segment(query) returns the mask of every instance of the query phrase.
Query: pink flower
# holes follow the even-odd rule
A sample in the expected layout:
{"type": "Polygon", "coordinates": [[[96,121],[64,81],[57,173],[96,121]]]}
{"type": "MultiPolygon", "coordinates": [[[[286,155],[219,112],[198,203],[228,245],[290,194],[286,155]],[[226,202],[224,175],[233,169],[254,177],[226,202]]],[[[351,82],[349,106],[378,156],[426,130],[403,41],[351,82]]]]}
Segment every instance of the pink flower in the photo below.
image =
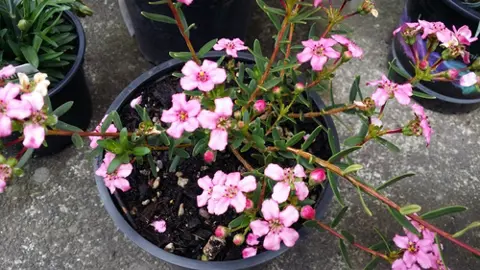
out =
{"type": "Polygon", "coordinates": [[[9,65],[7,66],[6,66],[1,69],[0,70],[0,80],[3,80],[15,74],[15,67],[13,65],[9,65]]]}
{"type": "MultiPolygon", "coordinates": [[[[17,97],[20,92],[19,86],[15,84],[8,83],[4,88],[0,88],[0,137],[4,137],[9,136],[12,132],[12,118],[22,119],[26,117],[30,114],[30,111],[27,104],[23,103],[15,98],[17,97]],[[20,118],[19,116],[25,116],[20,118]]],[[[0,77],[2,76],[0,73],[0,77]]],[[[3,67],[2,72],[4,68],[3,67]]]]}
{"type": "Polygon", "coordinates": [[[228,228],[227,228],[223,226],[218,226],[215,230],[214,234],[215,234],[216,237],[224,239],[225,238],[229,235],[229,231],[228,228]]]}
{"type": "Polygon", "coordinates": [[[257,253],[257,248],[252,247],[248,247],[244,249],[243,248],[242,255],[243,259],[255,256],[257,253]]]}
{"type": "Polygon", "coordinates": [[[310,180],[312,180],[315,184],[319,184],[325,181],[326,179],[326,174],[325,170],[321,168],[318,168],[314,170],[310,173],[310,180]]]}
{"type": "Polygon", "coordinates": [[[314,0],[314,5],[313,3],[314,7],[318,7],[322,2],[322,0],[314,0]]]}
{"type": "Polygon", "coordinates": [[[5,189],[7,184],[7,180],[12,176],[12,168],[6,164],[0,164],[0,193],[3,193],[5,189]]]}
{"type": "Polygon", "coordinates": [[[393,240],[396,246],[404,250],[403,260],[407,267],[412,267],[416,262],[422,267],[426,269],[432,268],[432,266],[428,252],[432,251],[433,240],[429,239],[424,239],[420,240],[416,235],[410,232],[406,232],[407,236],[396,235],[393,240]]]}
{"type": "Polygon", "coordinates": [[[434,244],[432,249],[432,253],[429,253],[430,258],[432,267],[432,269],[439,270],[447,270],[447,269],[441,257],[440,249],[439,249],[438,245],[434,244]]]}
{"type": "Polygon", "coordinates": [[[214,213],[215,205],[215,200],[212,199],[213,187],[217,185],[222,185],[225,183],[227,175],[221,171],[217,171],[214,176],[213,180],[208,176],[200,178],[197,182],[199,186],[203,189],[203,193],[197,197],[197,206],[202,207],[208,204],[208,209],[209,213],[214,213]]]}
{"type": "Polygon", "coordinates": [[[442,22],[430,22],[423,20],[418,20],[420,28],[423,30],[423,34],[422,34],[421,38],[424,39],[431,35],[436,36],[440,33],[441,36],[442,32],[449,31],[442,22]]]}
{"type": "Polygon", "coordinates": [[[264,112],[266,107],[266,103],[265,100],[261,99],[263,100],[257,100],[254,105],[254,108],[255,112],[259,113],[259,114],[264,112]]]}
{"type": "Polygon", "coordinates": [[[161,220],[163,219],[155,221],[154,221],[149,225],[153,226],[155,231],[161,233],[165,232],[166,230],[166,224],[165,220],[161,220]]]}
{"type": "Polygon", "coordinates": [[[374,86],[378,86],[377,90],[372,94],[372,99],[374,100],[377,107],[380,107],[384,105],[389,98],[395,97],[400,104],[405,105],[410,104],[410,96],[412,96],[413,92],[411,84],[408,83],[404,84],[397,84],[391,81],[384,75],[382,75],[382,79],[377,81],[368,82],[367,85],[374,86]]]}
{"type": "Polygon", "coordinates": [[[308,220],[315,219],[315,209],[309,205],[308,205],[301,207],[301,211],[300,214],[302,218],[308,220]]]}
{"type": "Polygon", "coordinates": [[[421,268],[416,264],[412,265],[411,267],[407,267],[403,259],[398,259],[394,261],[392,265],[392,270],[421,270],[421,268]]]}
{"type": "Polygon", "coordinates": [[[6,185],[7,185],[5,181],[1,180],[0,181],[0,193],[3,193],[5,191],[6,185]]]}
{"type": "Polygon", "coordinates": [[[227,54],[235,58],[238,57],[237,52],[238,51],[242,50],[246,50],[249,48],[245,46],[244,47],[244,43],[241,39],[236,38],[232,40],[224,38],[222,38],[214,45],[213,49],[217,51],[223,50],[225,49],[227,54]]]}
{"type": "Polygon", "coordinates": [[[393,31],[393,35],[395,35],[400,32],[408,36],[412,36],[416,34],[421,28],[419,24],[414,22],[410,23],[407,22],[407,23],[402,24],[402,25],[393,31]]]}
{"type": "Polygon", "coordinates": [[[215,99],[215,113],[207,110],[202,110],[198,116],[198,120],[203,128],[210,129],[211,131],[209,143],[208,145],[211,149],[223,151],[228,143],[228,134],[227,129],[229,129],[231,125],[230,118],[233,112],[233,103],[230,97],[221,98],[215,99]]]}
{"type": "Polygon", "coordinates": [[[178,2],[182,3],[188,6],[189,5],[194,1],[192,0],[178,0],[178,2]]]}
{"type": "Polygon", "coordinates": [[[191,60],[186,63],[182,69],[182,72],[185,76],[180,79],[181,87],[185,90],[192,90],[196,88],[202,91],[207,92],[211,91],[215,86],[215,84],[219,84],[223,83],[226,79],[226,73],[224,69],[218,67],[217,63],[209,60],[204,60],[202,66],[200,66],[191,60]]]}
{"type": "Polygon", "coordinates": [[[423,107],[421,105],[417,104],[412,104],[412,109],[419,120],[420,122],[419,124],[422,130],[422,133],[427,143],[427,147],[430,144],[431,138],[433,131],[431,127],[429,122],[428,117],[425,112],[423,107]]]}
{"type": "Polygon", "coordinates": [[[164,110],[162,114],[161,121],[172,124],[167,130],[168,135],[176,139],[180,138],[184,131],[191,132],[195,130],[199,127],[199,123],[196,116],[200,113],[201,107],[199,100],[191,100],[187,102],[185,93],[180,93],[172,95],[172,107],[168,110],[164,110]]]}
{"type": "Polygon", "coordinates": [[[328,60],[329,58],[336,59],[341,56],[339,52],[335,51],[332,47],[337,43],[335,40],[328,38],[321,38],[318,42],[311,39],[302,42],[304,49],[301,53],[297,54],[297,59],[300,63],[304,63],[310,61],[313,71],[321,71],[324,65],[328,60]]]}
{"type": "Polygon", "coordinates": [[[263,244],[264,248],[268,250],[279,250],[281,241],[288,247],[294,246],[299,237],[299,235],[297,231],[289,227],[299,220],[299,212],[291,205],[286,206],[282,212],[279,211],[279,207],[276,201],[270,199],[264,201],[261,209],[264,219],[265,220],[256,220],[250,223],[250,227],[255,235],[259,237],[266,235],[263,244]]]}
{"type": "Polygon", "coordinates": [[[469,87],[474,85],[478,83],[478,79],[476,73],[472,72],[470,72],[464,75],[460,78],[460,85],[464,87],[469,87]]]}
{"type": "Polygon", "coordinates": [[[307,197],[309,192],[308,188],[303,180],[304,177],[306,177],[303,166],[297,164],[293,169],[289,168],[283,169],[279,165],[275,164],[269,164],[264,171],[265,175],[273,180],[279,182],[274,186],[273,191],[272,198],[279,203],[285,202],[288,198],[290,194],[291,189],[292,185],[296,191],[296,195],[299,200],[303,200],[307,197]]]}
{"type": "Polygon", "coordinates": [[[348,51],[351,52],[351,55],[356,58],[360,58],[363,54],[363,50],[353,42],[347,38],[341,35],[332,35],[332,39],[344,46],[347,47],[348,51]]]}
{"type": "Polygon", "coordinates": [[[250,192],[256,189],[257,185],[256,180],[254,176],[247,176],[241,180],[241,174],[238,172],[234,172],[228,174],[224,185],[217,185],[213,187],[212,199],[216,201],[215,206],[214,212],[217,216],[225,213],[230,205],[235,208],[236,212],[239,213],[243,212],[245,210],[247,198],[243,193],[246,192],[250,192]]]}
{"type": "Polygon", "coordinates": [[[250,246],[254,246],[259,244],[258,237],[259,239],[259,237],[252,233],[249,233],[247,236],[246,243],[250,246]]]}
{"type": "Polygon", "coordinates": [[[129,163],[120,165],[113,173],[109,174],[107,170],[110,164],[115,157],[115,154],[107,152],[100,167],[96,170],[95,174],[104,178],[105,187],[109,188],[110,192],[113,194],[117,188],[124,192],[130,190],[130,186],[129,181],[125,178],[129,176],[133,170],[133,166],[129,163]]]}
{"type": "Polygon", "coordinates": [[[30,123],[25,126],[23,131],[24,135],[23,145],[28,148],[31,148],[35,149],[39,148],[42,144],[45,138],[45,128],[42,126],[38,124],[34,123],[30,123]]]}
{"type": "Polygon", "coordinates": [[[134,109],[135,109],[136,105],[140,105],[142,101],[142,97],[141,95],[131,101],[130,103],[130,107],[134,109]]]}
{"type": "Polygon", "coordinates": [[[471,45],[471,43],[476,41],[479,38],[475,37],[472,37],[472,33],[468,26],[466,25],[464,25],[457,30],[455,26],[453,26],[454,34],[460,43],[464,45],[471,45]]]}
{"type": "Polygon", "coordinates": [[[383,123],[380,119],[376,117],[372,117],[371,120],[371,124],[378,127],[382,127],[383,123]]]}
{"type": "MultiPolygon", "coordinates": [[[[90,142],[90,147],[93,149],[97,147],[98,145],[98,140],[100,140],[103,138],[100,136],[89,136],[90,142]]],[[[108,128],[106,129],[106,133],[113,133],[117,132],[117,130],[114,124],[110,124],[108,128]]],[[[107,115],[105,115],[101,122],[99,124],[95,129],[95,132],[99,133],[101,132],[101,128],[105,119],[107,118],[107,115]]]]}
{"type": "Polygon", "coordinates": [[[461,45],[461,44],[456,35],[456,34],[449,30],[445,30],[438,33],[437,34],[438,40],[442,42],[441,46],[448,49],[449,57],[455,58],[460,56],[461,57],[462,57],[463,62],[467,64],[470,63],[470,53],[466,50],[465,46],[461,45]]]}

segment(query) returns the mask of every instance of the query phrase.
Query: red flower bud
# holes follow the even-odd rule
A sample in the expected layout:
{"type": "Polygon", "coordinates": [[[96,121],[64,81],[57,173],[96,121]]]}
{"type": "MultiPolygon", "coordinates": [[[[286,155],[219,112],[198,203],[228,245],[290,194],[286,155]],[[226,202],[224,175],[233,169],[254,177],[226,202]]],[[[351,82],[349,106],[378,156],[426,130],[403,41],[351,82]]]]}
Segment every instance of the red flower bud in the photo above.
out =
{"type": "Polygon", "coordinates": [[[215,159],[215,155],[213,151],[209,150],[204,153],[204,161],[207,163],[212,163],[215,159]]]}
{"type": "Polygon", "coordinates": [[[246,209],[252,209],[254,205],[253,201],[249,199],[247,199],[246,204],[245,210],[246,209]]]}
{"type": "Polygon", "coordinates": [[[309,205],[308,205],[301,207],[301,213],[300,213],[302,218],[308,220],[315,219],[315,209],[309,205]]]}
{"type": "Polygon", "coordinates": [[[233,238],[233,243],[238,246],[242,245],[244,243],[245,239],[244,235],[242,234],[236,234],[233,238]]]}
{"type": "Polygon", "coordinates": [[[228,236],[229,232],[228,228],[223,226],[218,226],[215,230],[215,235],[216,237],[224,239],[225,238],[228,236]]]}
{"type": "Polygon", "coordinates": [[[421,70],[426,70],[426,68],[427,68],[429,64],[428,65],[428,61],[424,60],[422,60],[421,62],[420,60],[419,67],[421,70]]]}
{"type": "Polygon", "coordinates": [[[310,173],[310,178],[315,184],[319,184],[325,181],[326,177],[326,173],[324,169],[320,168],[318,168],[316,169],[310,173]]]}
{"type": "Polygon", "coordinates": [[[457,69],[449,69],[447,72],[448,79],[454,80],[458,77],[459,73],[457,69]]]}
{"type": "Polygon", "coordinates": [[[277,95],[280,95],[282,91],[281,87],[277,86],[275,86],[274,88],[273,86],[272,92],[277,95]]]}
{"type": "Polygon", "coordinates": [[[266,108],[266,102],[263,100],[257,100],[254,105],[254,108],[255,112],[259,113],[259,114],[264,112],[266,108]]]}

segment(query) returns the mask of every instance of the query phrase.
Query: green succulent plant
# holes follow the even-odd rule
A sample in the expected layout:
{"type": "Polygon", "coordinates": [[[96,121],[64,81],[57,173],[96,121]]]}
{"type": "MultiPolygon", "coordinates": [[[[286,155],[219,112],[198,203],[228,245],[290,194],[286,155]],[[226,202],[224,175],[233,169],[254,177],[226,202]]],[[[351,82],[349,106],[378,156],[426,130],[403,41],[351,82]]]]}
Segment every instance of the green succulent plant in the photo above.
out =
{"type": "Polygon", "coordinates": [[[17,64],[29,63],[42,72],[48,73],[50,81],[57,81],[62,79],[76,57],[76,43],[77,35],[74,27],[70,21],[64,16],[64,11],[71,10],[79,16],[86,16],[92,14],[92,10],[85,5],[81,0],[0,0],[0,63],[17,64]]]}

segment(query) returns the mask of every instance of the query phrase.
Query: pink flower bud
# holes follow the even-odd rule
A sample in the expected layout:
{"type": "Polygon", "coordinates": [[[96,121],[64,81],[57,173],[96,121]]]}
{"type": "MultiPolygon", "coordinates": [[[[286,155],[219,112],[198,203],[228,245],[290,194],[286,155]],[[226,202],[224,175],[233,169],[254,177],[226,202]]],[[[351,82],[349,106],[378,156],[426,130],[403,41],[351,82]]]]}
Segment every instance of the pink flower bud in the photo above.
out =
{"type": "Polygon", "coordinates": [[[422,60],[419,64],[419,68],[422,70],[426,70],[426,68],[427,68],[429,64],[428,65],[428,61],[424,60],[422,60]]]}
{"type": "Polygon", "coordinates": [[[309,205],[308,205],[301,207],[301,213],[300,213],[302,218],[307,220],[314,219],[315,219],[315,209],[309,205]]]}
{"type": "Polygon", "coordinates": [[[278,95],[281,94],[282,90],[281,87],[277,86],[275,86],[272,90],[273,93],[278,95]]]}
{"type": "Polygon", "coordinates": [[[247,199],[246,204],[245,210],[246,209],[252,209],[254,205],[253,201],[249,199],[247,199]]]}
{"type": "Polygon", "coordinates": [[[233,238],[233,243],[238,246],[242,245],[244,243],[245,239],[244,235],[242,234],[236,234],[233,238]]]}
{"type": "Polygon", "coordinates": [[[223,226],[219,226],[215,229],[215,233],[214,233],[216,237],[224,239],[224,238],[228,236],[229,232],[228,228],[227,228],[223,226]]]}
{"type": "Polygon", "coordinates": [[[298,91],[303,91],[305,89],[305,85],[304,84],[299,82],[300,83],[296,83],[295,86],[295,90],[298,91]]]}
{"type": "Polygon", "coordinates": [[[454,80],[458,77],[459,73],[457,69],[449,69],[447,72],[448,79],[454,80]]]}
{"type": "Polygon", "coordinates": [[[353,55],[351,51],[346,51],[344,52],[343,53],[342,59],[344,63],[345,62],[346,62],[350,60],[351,58],[352,60],[353,55]]]}
{"type": "Polygon", "coordinates": [[[265,111],[266,107],[266,102],[263,100],[257,100],[254,105],[254,110],[258,113],[263,113],[265,111]]]}
{"type": "Polygon", "coordinates": [[[213,151],[209,150],[204,153],[204,161],[207,163],[212,163],[215,159],[215,153],[214,155],[213,151]]]}
{"type": "Polygon", "coordinates": [[[319,184],[326,180],[326,173],[324,169],[318,168],[316,169],[310,173],[310,178],[314,183],[319,184]]]}

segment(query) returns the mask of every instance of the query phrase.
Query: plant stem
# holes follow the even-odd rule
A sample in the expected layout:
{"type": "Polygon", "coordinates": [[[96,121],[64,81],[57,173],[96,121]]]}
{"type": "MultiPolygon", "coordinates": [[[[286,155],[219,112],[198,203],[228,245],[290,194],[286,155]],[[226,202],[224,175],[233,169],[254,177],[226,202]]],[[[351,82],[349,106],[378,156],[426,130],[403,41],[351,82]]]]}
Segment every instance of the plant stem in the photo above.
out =
{"type": "MultiPolygon", "coordinates": [[[[358,107],[358,106],[354,104],[352,104],[342,107],[335,108],[328,110],[322,110],[319,112],[311,112],[303,114],[303,117],[308,118],[314,118],[325,115],[329,115],[334,114],[348,110],[354,109],[358,107]]],[[[301,116],[301,114],[295,113],[291,113],[287,115],[292,118],[300,118],[301,116]]]]}
{"type": "MultiPolygon", "coordinates": [[[[390,262],[389,257],[384,254],[380,253],[362,245],[354,242],[352,245],[360,249],[373,255],[374,256],[379,257],[389,262],[390,262]]],[[[336,231],[332,228],[325,224],[321,222],[316,220],[317,224],[322,228],[338,238],[345,240],[347,239],[342,235],[336,231]]]]}
{"type": "Polygon", "coordinates": [[[172,0],[167,0],[167,3],[174,17],[179,30],[181,34],[184,39],[189,50],[192,55],[193,60],[198,64],[200,64],[201,63],[191,42],[189,38],[185,32],[185,29],[181,20],[180,16],[177,11],[176,7],[174,5],[172,0]]]}
{"type": "Polygon", "coordinates": [[[24,137],[22,136],[12,141],[8,142],[4,144],[4,147],[9,147],[14,145],[23,141],[24,137]]]}
{"type": "MultiPolygon", "coordinates": [[[[92,136],[109,137],[117,137],[121,134],[117,132],[114,133],[110,132],[111,133],[91,132],[77,132],[61,130],[48,130],[46,135],[49,136],[71,136],[76,133],[82,137],[92,136]]],[[[128,136],[130,136],[134,133],[130,132],[129,131],[128,136]]]]}
{"type": "MultiPolygon", "coordinates": [[[[291,47],[293,36],[295,24],[291,23],[290,25],[289,32],[288,42],[285,54],[284,65],[285,66],[287,65],[287,61],[290,55],[291,49],[291,47]]],[[[280,77],[282,80],[285,74],[285,69],[282,69],[281,72],[280,77]]]]}
{"type": "Polygon", "coordinates": [[[232,145],[229,145],[230,148],[232,152],[235,156],[243,165],[246,169],[250,171],[254,171],[254,169],[241,155],[232,145]]]}
{"type": "MultiPolygon", "coordinates": [[[[147,144],[146,147],[147,147],[152,150],[159,151],[164,151],[169,150],[169,146],[152,146],[147,144]]],[[[174,147],[177,148],[186,148],[194,146],[191,144],[180,144],[174,147]]]]}
{"type": "MultiPolygon", "coordinates": [[[[287,151],[307,159],[308,160],[312,159],[316,163],[321,166],[340,176],[348,181],[355,186],[361,189],[366,193],[376,198],[388,206],[398,211],[401,207],[369,186],[359,181],[351,175],[343,175],[343,171],[337,166],[327,161],[321,159],[311,154],[301,150],[289,147],[287,147],[287,151]]],[[[450,234],[440,229],[424,220],[419,216],[411,214],[407,215],[410,219],[415,221],[422,225],[426,228],[434,232],[452,242],[456,244],[466,250],[480,257],[480,250],[470,246],[462,241],[455,238],[450,234]]],[[[266,151],[279,151],[278,147],[268,147],[266,151]]]]}
{"type": "Polygon", "coordinates": [[[444,60],[441,58],[440,58],[432,65],[431,69],[433,70],[437,70],[436,69],[444,60]]]}

